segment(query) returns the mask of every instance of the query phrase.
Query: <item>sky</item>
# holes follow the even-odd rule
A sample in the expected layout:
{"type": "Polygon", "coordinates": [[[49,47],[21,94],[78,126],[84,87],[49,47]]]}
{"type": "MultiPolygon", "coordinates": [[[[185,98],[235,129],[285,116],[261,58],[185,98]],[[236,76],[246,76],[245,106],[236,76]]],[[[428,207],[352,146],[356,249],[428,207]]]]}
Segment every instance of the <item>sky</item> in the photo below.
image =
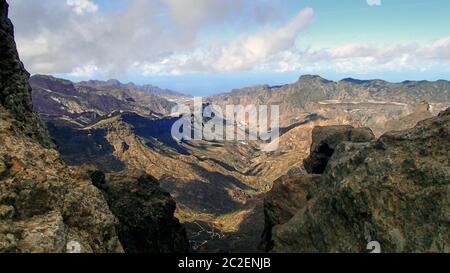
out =
{"type": "Polygon", "coordinates": [[[382,79],[390,81],[450,79],[450,1],[444,0],[182,0],[9,0],[11,18],[15,26],[16,40],[20,56],[29,72],[33,74],[48,74],[76,81],[91,79],[104,80],[114,78],[124,82],[132,81],[139,84],[151,84],[198,96],[208,95],[257,84],[279,85],[295,82],[301,74],[316,74],[331,80],[337,80],[349,77],[361,79],[382,79]]]}

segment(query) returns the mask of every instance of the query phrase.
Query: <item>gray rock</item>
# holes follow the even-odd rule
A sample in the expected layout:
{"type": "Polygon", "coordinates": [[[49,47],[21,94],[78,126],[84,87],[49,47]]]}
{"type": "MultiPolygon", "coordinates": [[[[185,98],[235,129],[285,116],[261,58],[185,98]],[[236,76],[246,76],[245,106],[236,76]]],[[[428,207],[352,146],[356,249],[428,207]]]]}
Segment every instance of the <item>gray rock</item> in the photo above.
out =
{"type": "Polygon", "coordinates": [[[1,0],[0,3],[0,105],[10,112],[15,119],[15,127],[24,134],[34,138],[47,147],[54,147],[54,145],[48,136],[48,132],[42,124],[39,119],[33,108],[30,94],[31,88],[28,82],[29,74],[25,69],[18,55],[14,38],[14,32],[12,23],[8,18],[8,5],[5,0],[1,0]]]}
{"type": "Polygon", "coordinates": [[[18,57],[14,40],[12,24],[8,18],[8,6],[5,0],[0,0],[0,252],[32,253],[37,252],[65,252],[69,241],[77,240],[81,248],[80,252],[123,252],[116,230],[117,220],[111,212],[103,196],[79,170],[70,168],[63,164],[57,152],[52,149],[52,142],[33,109],[30,96],[29,76],[18,57]]]}
{"type": "MultiPolygon", "coordinates": [[[[375,141],[368,143],[358,143],[344,142],[338,145],[324,172],[312,186],[301,192],[295,193],[288,199],[284,197],[283,188],[275,187],[270,195],[272,199],[266,200],[266,204],[282,204],[288,200],[304,200],[305,196],[310,196],[305,203],[290,207],[280,207],[280,211],[266,209],[266,214],[275,212],[276,216],[271,216],[265,219],[269,221],[277,217],[294,215],[271,229],[272,252],[366,252],[367,243],[375,241],[380,244],[382,252],[450,252],[450,223],[447,218],[450,207],[450,151],[449,147],[450,131],[450,108],[438,116],[421,122],[414,129],[387,133],[375,141]]],[[[308,177],[298,176],[297,183],[304,183],[308,177]]]]}
{"type": "Polygon", "coordinates": [[[368,128],[356,128],[346,125],[340,125],[338,126],[319,126],[314,128],[312,134],[312,143],[310,156],[304,160],[304,166],[308,173],[316,174],[320,174],[324,172],[328,163],[328,162],[333,155],[335,150],[339,144],[345,141],[356,142],[367,142],[375,139],[373,132],[368,128]]]}
{"type": "Polygon", "coordinates": [[[110,206],[111,210],[118,219],[120,223],[118,228],[120,240],[124,248],[127,253],[184,253],[188,251],[189,245],[185,229],[174,216],[176,205],[170,194],[161,189],[157,180],[146,173],[136,172],[125,172],[106,175],[106,185],[101,187],[110,206]]]}

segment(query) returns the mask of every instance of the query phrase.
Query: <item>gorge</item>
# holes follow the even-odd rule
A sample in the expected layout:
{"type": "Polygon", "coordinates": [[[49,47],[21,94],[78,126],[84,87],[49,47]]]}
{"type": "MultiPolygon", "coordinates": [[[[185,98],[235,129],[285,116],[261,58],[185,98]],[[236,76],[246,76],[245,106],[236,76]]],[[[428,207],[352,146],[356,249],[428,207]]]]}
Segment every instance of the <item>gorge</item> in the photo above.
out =
{"type": "Polygon", "coordinates": [[[175,253],[198,252],[366,252],[367,242],[377,240],[385,252],[450,252],[449,222],[450,148],[450,82],[442,80],[393,83],[380,80],[365,81],[346,79],[336,82],[310,75],[301,76],[296,83],[280,86],[255,86],[207,97],[207,103],[218,105],[280,105],[279,149],[269,152],[261,150],[259,141],[178,141],[171,138],[170,129],[178,117],[171,114],[171,109],[179,103],[190,103],[192,96],[150,85],[139,85],[115,80],[74,82],[48,75],[29,75],[18,56],[12,23],[8,18],[8,5],[5,0],[0,0],[0,240],[0,252],[66,252],[69,242],[77,242],[83,252],[175,253]]]}

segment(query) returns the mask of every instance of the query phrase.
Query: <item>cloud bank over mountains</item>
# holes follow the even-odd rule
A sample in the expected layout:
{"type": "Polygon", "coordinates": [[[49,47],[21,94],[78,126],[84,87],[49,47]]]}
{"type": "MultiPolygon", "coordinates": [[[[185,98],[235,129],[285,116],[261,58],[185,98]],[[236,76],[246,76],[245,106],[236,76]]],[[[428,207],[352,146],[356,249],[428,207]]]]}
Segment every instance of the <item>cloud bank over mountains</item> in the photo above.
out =
{"type": "MultiPolygon", "coordinates": [[[[108,1],[80,0],[43,0],[39,1],[15,0],[11,4],[11,12],[16,28],[16,37],[21,57],[29,70],[33,73],[67,74],[77,77],[91,77],[95,75],[115,76],[130,73],[145,75],[177,75],[186,73],[209,72],[272,71],[276,72],[303,71],[357,71],[361,73],[377,70],[426,69],[433,67],[448,67],[450,62],[450,36],[426,43],[392,43],[388,44],[352,43],[340,45],[330,48],[319,48],[311,49],[301,41],[316,21],[316,10],[307,7],[290,16],[280,0],[247,1],[231,0],[216,1],[204,0],[187,1],[181,0],[158,0],[154,1],[138,0],[115,0],[123,4],[122,8],[107,11],[108,1]]],[[[381,5],[381,1],[367,0],[368,5],[381,5]]]]}

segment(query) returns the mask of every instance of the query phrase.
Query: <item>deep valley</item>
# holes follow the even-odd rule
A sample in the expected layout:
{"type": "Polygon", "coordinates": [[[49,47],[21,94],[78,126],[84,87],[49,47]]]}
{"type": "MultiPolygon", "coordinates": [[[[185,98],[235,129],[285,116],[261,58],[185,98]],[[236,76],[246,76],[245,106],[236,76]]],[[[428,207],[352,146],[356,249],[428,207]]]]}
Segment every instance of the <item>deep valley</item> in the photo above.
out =
{"type": "Polygon", "coordinates": [[[318,126],[341,125],[371,128],[377,137],[388,131],[412,128],[419,121],[432,117],[450,105],[450,92],[450,83],[444,81],[433,83],[423,82],[394,84],[381,81],[370,81],[362,82],[347,79],[340,82],[331,82],[316,76],[302,76],[297,83],[280,87],[259,87],[211,97],[205,100],[221,106],[227,103],[242,104],[280,104],[281,111],[280,148],[274,152],[263,152],[255,141],[175,141],[170,134],[171,127],[179,117],[171,117],[169,107],[175,103],[189,103],[190,97],[179,94],[169,97],[149,91],[133,84],[123,84],[114,79],[106,82],[92,81],[97,84],[71,82],[47,76],[36,75],[31,77],[33,103],[40,117],[47,125],[50,135],[55,141],[63,159],[69,165],[80,166],[86,170],[97,169],[107,173],[112,173],[127,170],[142,170],[159,180],[159,184],[173,196],[177,204],[176,216],[186,227],[193,250],[203,252],[255,252],[264,250],[261,237],[264,225],[264,198],[276,180],[284,175],[298,175],[306,172],[303,162],[309,155],[312,142],[312,130],[318,126]],[[139,97],[148,99],[129,99],[139,97]]]}
{"type": "MultiPolygon", "coordinates": [[[[116,79],[73,81],[43,74],[29,75],[19,56],[13,24],[9,18],[9,7],[5,0],[0,0],[0,253],[264,253],[366,253],[371,242],[379,244],[383,252],[396,253],[434,252],[450,253],[450,82],[445,80],[390,82],[382,80],[361,80],[349,78],[333,81],[314,75],[302,75],[293,83],[275,86],[257,85],[204,97],[199,109],[214,112],[199,117],[189,112],[196,107],[193,96],[148,84],[123,83],[116,79]],[[210,110],[229,105],[279,106],[279,126],[267,128],[269,133],[279,132],[275,139],[252,139],[250,127],[256,117],[249,114],[235,120],[210,110]],[[190,134],[200,133],[204,138],[175,138],[172,129],[181,119],[190,134]],[[246,139],[224,140],[217,137],[225,132],[245,135],[246,139]],[[218,130],[208,130],[210,123],[218,130]]],[[[284,40],[287,31],[300,22],[285,27],[279,39],[284,40]]],[[[82,17],[84,11],[79,7],[73,11],[82,17]]],[[[272,119],[276,111],[270,108],[272,119]]],[[[256,43],[261,39],[249,39],[256,43]]]]}

